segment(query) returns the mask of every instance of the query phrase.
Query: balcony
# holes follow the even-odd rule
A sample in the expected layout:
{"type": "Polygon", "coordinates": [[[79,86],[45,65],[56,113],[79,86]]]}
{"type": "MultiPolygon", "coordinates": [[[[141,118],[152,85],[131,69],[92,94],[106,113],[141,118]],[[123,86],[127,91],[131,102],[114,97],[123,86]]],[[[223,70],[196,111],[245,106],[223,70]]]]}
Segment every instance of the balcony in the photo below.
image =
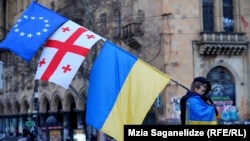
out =
{"type": "Polygon", "coordinates": [[[138,36],[136,37],[141,36],[144,34],[143,30],[142,23],[138,23],[134,22],[135,23],[130,23],[122,27],[123,39],[126,38],[133,36],[138,36]]]}
{"type": "Polygon", "coordinates": [[[122,38],[125,44],[132,48],[136,49],[136,50],[140,48],[141,47],[141,43],[139,42],[138,37],[139,37],[143,36],[144,32],[143,31],[142,23],[138,22],[133,22],[135,23],[130,23],[122,27],[122,38]]]}
{"type": "Polygon", "coordinates": [[[203,55],[241,55],[245,54],[248,48],[248,42],[246,38],[245,33],[234,33],[218,32],[204,33],[204,32],[200,34],[201,36],[201,40],[199,46],[199,53],[203,55]]]}

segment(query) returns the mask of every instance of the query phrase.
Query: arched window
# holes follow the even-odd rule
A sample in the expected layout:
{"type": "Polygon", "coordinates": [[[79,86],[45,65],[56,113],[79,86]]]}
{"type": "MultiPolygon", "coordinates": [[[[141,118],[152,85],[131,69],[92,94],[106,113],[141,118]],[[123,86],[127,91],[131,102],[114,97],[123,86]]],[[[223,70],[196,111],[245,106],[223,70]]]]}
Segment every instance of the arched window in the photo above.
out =
{"type": "Polygon", "coordinates": [[[221,120],[224,121],[233,121],[238,120],[236,105],[235,99],[236,95],[235,90],[235,81],[233,76],[231,72],[226,68],[221,66],[218,66],[214,68],[210,70],[211,71],[207,74],[207,78],[211,84],[212,88],[210,93],[209,94],[211,97],[218,110],[221,115],[221,120]]]}

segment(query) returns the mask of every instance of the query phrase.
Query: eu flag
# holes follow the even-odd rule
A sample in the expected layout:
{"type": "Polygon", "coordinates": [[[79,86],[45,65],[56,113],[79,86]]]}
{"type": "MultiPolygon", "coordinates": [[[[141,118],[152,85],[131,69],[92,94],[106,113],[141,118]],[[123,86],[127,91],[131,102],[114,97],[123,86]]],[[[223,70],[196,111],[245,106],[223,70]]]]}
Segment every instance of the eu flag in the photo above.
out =
{"type": "Polygon", "coordinates": [[[28,6],[28,7],[22,14],[16,22],[16,23],[5,38],[0,44],[0,48],[7,49],[19,56],[26,61],[29,62],[32,58],[38,49],[55,31],[62,24],[68,20],[68,19],[43,6],[34,1],[28,6]]]}

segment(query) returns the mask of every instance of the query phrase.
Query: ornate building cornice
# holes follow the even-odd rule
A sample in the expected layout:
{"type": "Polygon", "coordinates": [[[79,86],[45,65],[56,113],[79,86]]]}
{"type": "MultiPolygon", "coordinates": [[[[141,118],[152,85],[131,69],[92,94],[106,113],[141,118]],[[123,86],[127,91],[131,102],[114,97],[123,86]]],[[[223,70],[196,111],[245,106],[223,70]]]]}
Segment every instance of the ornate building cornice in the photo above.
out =
{"type": "Polygon", "coordinates": [[[203,32],[199,35],[201,35],[201,40],[199,46],[199,53],[203,55],[244,55],[246,52],[248,48],[248,42],[246,38],[245,33],[233,33],[219,32],[215,32],[207,33],[203,32]]]}

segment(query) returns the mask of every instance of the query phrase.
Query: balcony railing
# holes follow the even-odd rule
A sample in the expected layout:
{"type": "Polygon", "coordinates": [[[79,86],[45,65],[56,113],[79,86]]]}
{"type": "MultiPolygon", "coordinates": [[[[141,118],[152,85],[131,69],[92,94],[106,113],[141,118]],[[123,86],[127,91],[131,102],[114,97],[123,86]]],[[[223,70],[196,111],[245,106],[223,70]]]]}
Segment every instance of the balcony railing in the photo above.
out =
{"type": "Polygon", "coordinates": [[[122,27],[122,35],[123,39],[134,36],[141,36],[145,33],[143,31],[142,23],[133,22],[135,23],[130,23],[122,27]]]}
{"type": "Polygon", "coordinates": [[[137,50],[138,49],[141,47],[141,43],[140,42],[137,38],[143,36],[144,32],[143,31],[142,23],[138,22],[133,22],[135,23],[130,23],[122,27],[122,32],[121,36],[125,44],[129,45],[128,46],[137,50]]]}
{"type": "Polygon", "coordinates": [[[248,48],[248,42],[246,38],[245,33],[235,33],[217,32],[206,33],[204,32],[199,35],[201,35],[201,39],[199,47],[199,52],[200,54],[209,55],[241,55],[245,54],[248,48]]]}

